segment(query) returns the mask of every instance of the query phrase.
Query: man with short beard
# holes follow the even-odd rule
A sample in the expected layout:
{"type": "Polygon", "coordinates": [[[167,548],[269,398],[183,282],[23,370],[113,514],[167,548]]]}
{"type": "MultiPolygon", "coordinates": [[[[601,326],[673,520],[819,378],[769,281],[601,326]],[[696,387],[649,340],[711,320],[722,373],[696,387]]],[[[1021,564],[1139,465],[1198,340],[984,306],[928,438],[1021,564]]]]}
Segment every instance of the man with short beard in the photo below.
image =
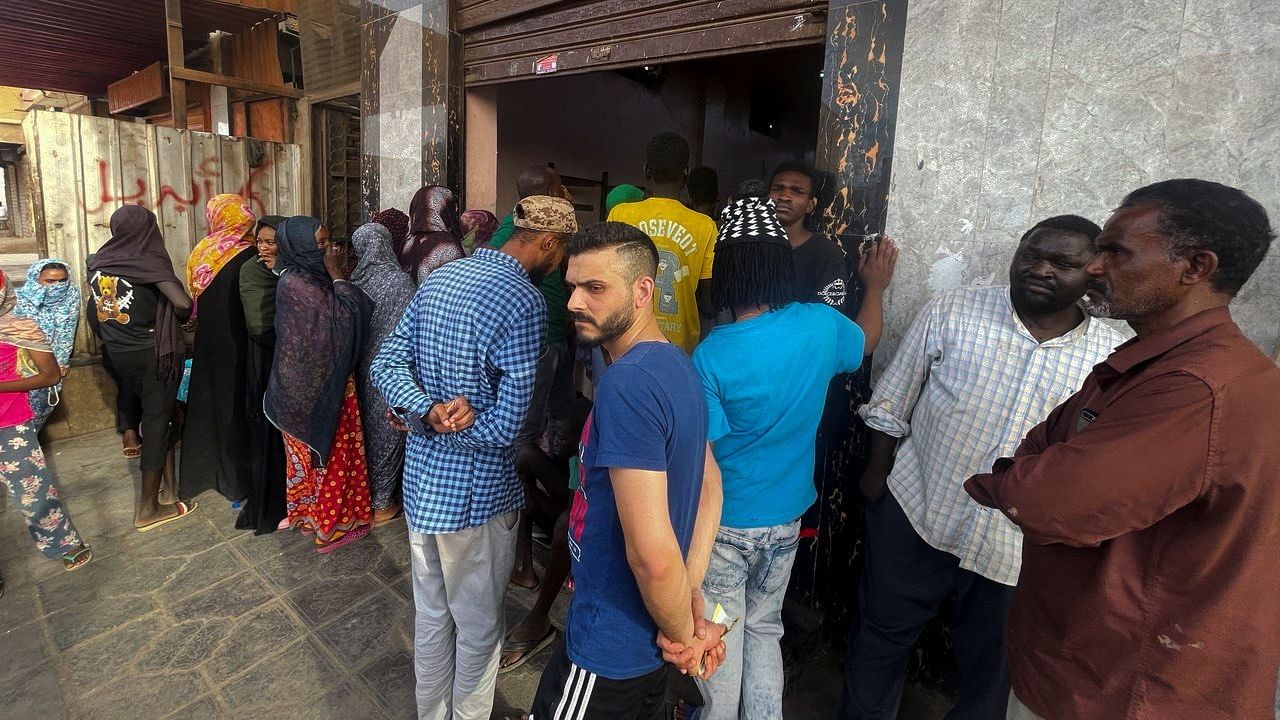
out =
{"type": "Polygon", "coordinates": [[[546,309],[536,284],[563,261],[566,239],[577,227],[573,206],[562,198],[534,196],[521,200],[514,209],[515,233],[502,249],[477,248],[473,255],[436,269],[419,288],[396,329],[388,337],[370,369],[373,382],[395,413],[419,431],[407,435],[403,484],[404,508],[409,531],[416,616],[414,649],[418,720],[487,720],[492,710],[504,626],[503,597],[514,562],[517,516],[525,501],[513,462],[519,432],[525,420],[544,332],[546,309]]]}
{"type": "Polygon", "coordinates": [[[1024,561],[1009,621],[1010,719],[1091,720],[1098,718],[1218,719],[1271,717],[1280,652],[1280,531],[1280,446],[1274,435],[1280,404],[1280,370],[1236,326],[1227,307],[1264,258],[1275,235],[1264,207],[1237,189],[1202,180],[1176,178],[1132,191],[1112,214],[1097,241],[1098,254],[1084,269],[1097,281],[1089,292],[1096,305],[1129,324],[1137,335],[1094,369],[1078,393],[1029,433],[1013,456],[997,460],[991,473],[974,476],[964,486],[979,503],[1001,511],[1025,533],[1024,561]]]}
{"type": "Polygon", "coordinates": [[[937,295],[920,311],[866,406],[859,410],[872,432],[870,456],[860,486],[866,499],[867,551],[859,592],[859,617],[849,639],[844,698],[840,717],[849,720],[890,720],[896,716],[908,655],[921,632],[953,592],[957,598],[951,625],[959,676],[959,697],[949,719],[1003,719],[1009,688],[1002,633],[1021,563],[1022,539],[1016,527],[997,512],[979,505],[964,493],[963,481],[1015,447],[1025,433],[1078,388],[1094,364],[1103,360],[1122,339],[1115,330],[1087,316],[1078,305],[1089,281],[1084,269],[1094,254],[1092,242],[1100,228],[1079,216],[1059,216],[1040,221],[1023,235],[1009,268],[1009,287],[962,287],[937,295]]]}
{"type": "Polygon", "coordinates": [[[659,257],[654,241],[638,229],[617,221],[589,226],[571,239],[566,279],[571,289],[569,305],[579,343],[601,347],[611,362],[598,379],[592,413],[582,433],[581,480],[570,515],[568,537],[575,587],[563,641],[542,675],[530,715],[535,720],[571,717],[583,720],[655,720],[663,717],[668,671],[656,641],[659,633],[684,646],[683,656],[673,659],[683,670],[709,676],[723,658],[723,625],[707,622],[700,591],[720,517],[720,477],[707,440],[707,409],[698,375],[681,347],[667,340],[658,324],[653,301],[659,257]]]}

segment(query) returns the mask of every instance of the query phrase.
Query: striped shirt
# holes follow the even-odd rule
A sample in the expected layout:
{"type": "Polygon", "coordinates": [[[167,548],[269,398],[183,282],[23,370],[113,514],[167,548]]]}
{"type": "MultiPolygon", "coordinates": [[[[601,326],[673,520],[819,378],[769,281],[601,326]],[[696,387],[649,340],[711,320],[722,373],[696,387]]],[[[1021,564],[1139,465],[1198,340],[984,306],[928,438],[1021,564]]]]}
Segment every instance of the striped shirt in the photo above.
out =
{"type": "MultiPolygon", "coordinates": [[[[383,344],[371,367],[371,379],[392,408],[403,408],[413,414],[425,415],[433,404],[464,395],[475,411],[475,425],[462,432],[424,435],[410,432],[407,438],[403,479],[404,508],[410,530],[421,533],[449,533],[486,523],[493,517],[523,507],[524,497],[514,466],[517,434],[522,425],[530,399],[545,325],[545,303],[523,267],[510,254],[479,247],[472,257],[451,262],[432,272],[419,288],[401,320],[383,344]]],[[[383,422],[383,418],[368,418],[368,422],[383,422]]]]}
{"type": "Polygon", "coordinates": [[[959,557],[961,567],[1004,585],[1016,585],[1021,565],[1022,533],[999,511],[983,507],[969,497],[962,485],[972,475],[989,471],[996,458],[1013,455],[1024,435],[1082,387],[1083,379],[1124,340],[1116,330],[1089,317],[1067,334],[1039,343],[1014,312],[1007,287],[964,287],[938,294],[920,311],[869,400],[859,411],[869,427],[901,439],[887,486],[922,539],[933,547],[959,557]]]}

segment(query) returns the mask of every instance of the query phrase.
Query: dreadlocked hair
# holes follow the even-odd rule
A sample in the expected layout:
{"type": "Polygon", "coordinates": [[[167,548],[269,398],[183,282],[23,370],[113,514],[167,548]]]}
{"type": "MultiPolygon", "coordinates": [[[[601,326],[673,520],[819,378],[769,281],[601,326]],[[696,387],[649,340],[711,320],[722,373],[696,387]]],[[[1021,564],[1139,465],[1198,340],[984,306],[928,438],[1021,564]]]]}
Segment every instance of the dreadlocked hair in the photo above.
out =
{"type": "Polygon", "coordinates": [[[715,250],[711,283],[711,298],[717,310],[732,310],[740,307],[762,305],[780,308],[796,299],[793,252],[790,246],[783,243],[739,242],[723,244],[715,250]]]}

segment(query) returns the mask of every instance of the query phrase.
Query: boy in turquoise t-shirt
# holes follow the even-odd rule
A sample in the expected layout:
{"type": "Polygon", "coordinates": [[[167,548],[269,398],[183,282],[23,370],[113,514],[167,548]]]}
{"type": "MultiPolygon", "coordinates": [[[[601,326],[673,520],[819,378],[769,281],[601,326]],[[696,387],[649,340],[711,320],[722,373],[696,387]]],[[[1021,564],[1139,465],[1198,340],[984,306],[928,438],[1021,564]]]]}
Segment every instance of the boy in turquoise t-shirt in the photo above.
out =
{"type": "Polygon", "coordinates": [[[864,338],[861,328],[838,311],[826,305],[793,302],[795,286],[791,246],[769,200],[746,198],[728,206],[716,245],[711,294],[716,309],[730,312],[734,322],[714,328],[692,355],[704,388],[708,407],[708,437],[723,478],[722,520],[702,589],[708,608],[719,602],[730,617],[742,617],[745,630],[725,637],[728,653],[718,673],[709,680],[715,717],[781,717],[783,674],[780,640],[782,633],[781,610],[798,542],[800,517],[816,499],[813,476],[816,433],[832,376],[857,370],[863,360],[864,338]]]}

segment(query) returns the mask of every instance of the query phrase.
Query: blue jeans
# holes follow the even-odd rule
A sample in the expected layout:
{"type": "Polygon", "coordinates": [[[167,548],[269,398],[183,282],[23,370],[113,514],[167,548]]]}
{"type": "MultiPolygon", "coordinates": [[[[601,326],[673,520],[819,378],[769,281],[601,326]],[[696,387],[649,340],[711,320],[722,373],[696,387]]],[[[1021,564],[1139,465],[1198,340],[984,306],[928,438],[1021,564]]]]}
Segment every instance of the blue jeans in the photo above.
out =
{"type": "Polygon", "coordinates": [[[727,652],[725,661],[709,682],[712,698],[711,709],[705,720],[782,720],[783,668],[780,641],[783,634],[781,611],[797,548],[800,523],[796,521],[769,527],[743,529],[719,527],[703,586],[708,613],[719,602],[729,619],[741,618],[735,630],[725,637],[727,652]]]}

